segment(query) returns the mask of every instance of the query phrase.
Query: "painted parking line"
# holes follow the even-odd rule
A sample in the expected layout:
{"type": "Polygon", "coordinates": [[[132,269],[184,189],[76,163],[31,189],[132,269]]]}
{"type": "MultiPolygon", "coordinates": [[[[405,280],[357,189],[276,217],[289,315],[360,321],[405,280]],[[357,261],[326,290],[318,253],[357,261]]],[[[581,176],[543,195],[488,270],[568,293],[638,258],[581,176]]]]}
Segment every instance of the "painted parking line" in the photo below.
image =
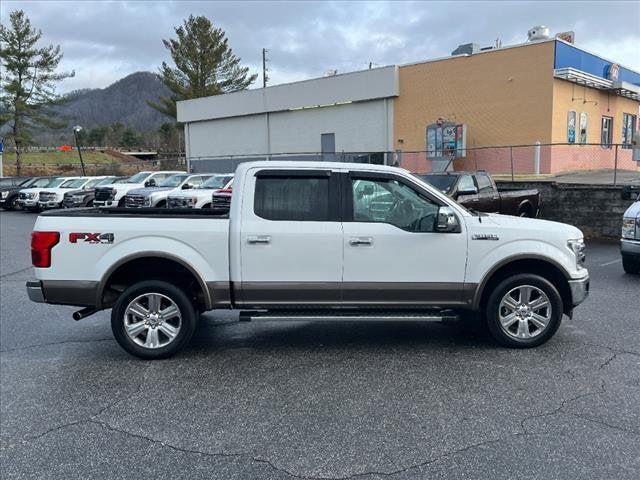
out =
{"type": "Polygon", "coordinates": [[[601,264],[600,265],[601,267],[610,265],[614,264],[619,263],[623,260],[621,259],[617,259],[615,260],[601,264]]]}

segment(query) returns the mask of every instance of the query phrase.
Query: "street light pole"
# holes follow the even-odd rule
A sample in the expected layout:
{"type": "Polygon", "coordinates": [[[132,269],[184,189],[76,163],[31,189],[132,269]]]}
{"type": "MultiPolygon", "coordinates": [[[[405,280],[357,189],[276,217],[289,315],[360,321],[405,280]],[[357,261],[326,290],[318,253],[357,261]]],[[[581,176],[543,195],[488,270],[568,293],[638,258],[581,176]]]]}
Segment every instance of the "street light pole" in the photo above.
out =
{"type": "Polygon", "coordinates": [[[73,129],[75,141],[78,152],[82,170],[82,176],[86,176],[85,168],[81,151],[81,149],[78,138],[78,132],[82,130],[82,126],[74,126],[73,129]]]}

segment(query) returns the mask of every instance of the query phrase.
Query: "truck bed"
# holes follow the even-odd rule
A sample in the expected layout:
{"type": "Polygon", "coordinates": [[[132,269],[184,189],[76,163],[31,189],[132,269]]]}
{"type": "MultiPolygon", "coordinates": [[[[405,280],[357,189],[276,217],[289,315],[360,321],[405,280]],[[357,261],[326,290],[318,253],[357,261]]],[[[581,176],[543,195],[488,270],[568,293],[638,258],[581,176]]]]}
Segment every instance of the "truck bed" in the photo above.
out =
{"type": "Polygon", "coordinates": [[[223,214],[210,209],[186,209],[148,208],[115,208],[83,208],[61,209],[51,210],[43,212],[39,215],[50,217],[101,217],[105,218],[120,217],[144,217],[177,218],[206,218],[229,219],[229,212],[223,214]]]}

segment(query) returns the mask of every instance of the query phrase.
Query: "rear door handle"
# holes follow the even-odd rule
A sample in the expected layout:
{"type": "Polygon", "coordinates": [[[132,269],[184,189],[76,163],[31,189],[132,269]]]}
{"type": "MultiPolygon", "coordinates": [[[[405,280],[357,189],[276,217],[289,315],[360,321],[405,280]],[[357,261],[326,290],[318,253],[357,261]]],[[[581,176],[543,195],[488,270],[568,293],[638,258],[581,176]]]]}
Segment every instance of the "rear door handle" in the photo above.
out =
{"type": "Polygon", "coordinates": [[[252,244],[269,244],[271,240],[271,236],[267,235],[259,235],[257,236],[248,236],[247,239],[247,243],[252,244]]]}
{"type": "Polygon", "coordinates": [[[370,237],[354,237],[350,238],[349,243],[352,246],[371,246],[373,243],[373,239],[370,237]]]}

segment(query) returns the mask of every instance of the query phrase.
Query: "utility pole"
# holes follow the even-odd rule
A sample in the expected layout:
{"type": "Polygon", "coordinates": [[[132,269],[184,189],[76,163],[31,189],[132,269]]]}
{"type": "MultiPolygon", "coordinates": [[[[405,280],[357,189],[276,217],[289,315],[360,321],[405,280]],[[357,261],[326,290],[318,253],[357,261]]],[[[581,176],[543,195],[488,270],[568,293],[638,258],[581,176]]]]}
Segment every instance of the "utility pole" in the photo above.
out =
{"type": "Polygon", "coordinates": [[[82,130],[82,126],[74,126],[73,129],[75,140],[76,145],[78,152],[82,170],[82,176],[86,176],[85,168],[82,156],[81,149],[78,138],[78,132],[82,130]]]}
{"type": "Polygon", "coordinates": [[[268,79],[267,72],[268,70],[266,65],[267,63],[267,54],[268,50],[264,48],[262,50],[262,64],[263,84],[263,88],[266,88],[268,79]]]}

